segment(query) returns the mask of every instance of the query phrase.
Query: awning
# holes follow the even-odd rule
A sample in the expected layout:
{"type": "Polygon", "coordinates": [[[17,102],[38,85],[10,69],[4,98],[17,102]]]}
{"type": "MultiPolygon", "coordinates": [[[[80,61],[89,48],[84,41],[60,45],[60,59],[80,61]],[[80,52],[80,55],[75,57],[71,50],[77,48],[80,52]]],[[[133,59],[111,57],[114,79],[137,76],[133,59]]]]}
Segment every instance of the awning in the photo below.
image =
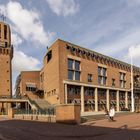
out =
{"type": "Polygon", "coordinates": [[[36,88],[36,83],[30,83],[26,82],[26,87],[31,87],[36,88]]]}

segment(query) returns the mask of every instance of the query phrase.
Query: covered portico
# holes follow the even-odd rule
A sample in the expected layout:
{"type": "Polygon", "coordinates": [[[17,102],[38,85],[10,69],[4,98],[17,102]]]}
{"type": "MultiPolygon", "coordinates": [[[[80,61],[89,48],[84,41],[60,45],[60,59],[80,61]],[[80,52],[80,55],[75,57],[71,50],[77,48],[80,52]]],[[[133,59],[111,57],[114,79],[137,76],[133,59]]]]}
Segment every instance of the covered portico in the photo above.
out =
{"type": "Polygon", "coordinates": [[[123,111],[126,109],[131,110],[131,102],[128,100],[130,99],[129,96],[131,94],[130,89],[124,89],[104,86],[100,86],[91,84],[86,84],[81,82],[77,82],[66,80],[64,82],[63,80],[65,91],[65,103],[67,104],[72,102],[75,97],[71,90],[71,97],[70,99],[69,96],[69,92],[68,88],[73,88],[74,86],[75,90],[77,86],[78,88],[78,99],[80,99],[81,109],[81,114],[83,111],[83,113],[88,111],[97,113],[105,110],[105,109],[109,110],[111,106],[114,106],[117,112],[122,111],[123,111]],[[89,104],[89,100],[91,101],[90,104],[92,104],[93,110],[87,110],[87,105],[86,107],[87,102],[87,100],[89,104]],[[91,94],[91,96],[88,95],[88,98],[86,95],[86,90],[84,90],[88,88],[88,89],[92,89],[91,94]],[[71,99],[71,102],[69,102],[70,100],[71,99]]]}

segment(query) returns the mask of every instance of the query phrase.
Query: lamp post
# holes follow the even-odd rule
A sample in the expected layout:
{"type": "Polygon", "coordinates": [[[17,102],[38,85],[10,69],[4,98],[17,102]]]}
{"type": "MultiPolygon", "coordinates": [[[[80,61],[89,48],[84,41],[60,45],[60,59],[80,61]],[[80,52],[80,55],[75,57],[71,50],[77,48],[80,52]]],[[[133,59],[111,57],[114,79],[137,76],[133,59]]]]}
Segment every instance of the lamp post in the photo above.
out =
{"type": "Polygon", "coordinates": [[[132,47],[129,49],[131,61],[131,111],[134,112],[134,88],[133,85],[134,87],[133,80],[133,55],[132,57],[133,53],[133,49],[135,48],[132,47]]]}

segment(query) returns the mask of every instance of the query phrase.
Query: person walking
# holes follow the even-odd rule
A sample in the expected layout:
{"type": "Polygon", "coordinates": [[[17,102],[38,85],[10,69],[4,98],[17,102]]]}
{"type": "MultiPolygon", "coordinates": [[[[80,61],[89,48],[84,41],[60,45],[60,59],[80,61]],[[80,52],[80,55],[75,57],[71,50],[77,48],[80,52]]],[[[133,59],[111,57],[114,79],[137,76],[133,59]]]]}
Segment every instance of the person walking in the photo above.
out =
{"type": "Polygon", "coordinates": [[[114,121],[115,111],[114,107],[111,107],[109,112],[109,116],[111,121],[114,121]]]}

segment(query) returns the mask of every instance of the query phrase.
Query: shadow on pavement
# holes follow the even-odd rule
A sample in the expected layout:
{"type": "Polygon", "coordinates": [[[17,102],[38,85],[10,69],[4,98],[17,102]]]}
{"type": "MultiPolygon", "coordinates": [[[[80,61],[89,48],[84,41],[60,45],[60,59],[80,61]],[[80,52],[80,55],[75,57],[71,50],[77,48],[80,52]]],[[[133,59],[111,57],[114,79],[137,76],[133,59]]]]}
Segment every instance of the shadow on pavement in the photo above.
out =
{"type": "Polygon", "coordinates": [[[0,121],[0,139],[5,140],[26,140],[24,139],[31,140],[29,139],[36,140],[79,140],[77,139],[84,140],[119,140],[140,140],[140,132],[139,130],[135,130],[127,129],[127,124],[122,126],[121,128],[115,128],[99,127],[95,126],[79,125],[70,125],[54,123],[36,122],[32,121],[12,120],[9,120],[5,121],[0,121]]]}

